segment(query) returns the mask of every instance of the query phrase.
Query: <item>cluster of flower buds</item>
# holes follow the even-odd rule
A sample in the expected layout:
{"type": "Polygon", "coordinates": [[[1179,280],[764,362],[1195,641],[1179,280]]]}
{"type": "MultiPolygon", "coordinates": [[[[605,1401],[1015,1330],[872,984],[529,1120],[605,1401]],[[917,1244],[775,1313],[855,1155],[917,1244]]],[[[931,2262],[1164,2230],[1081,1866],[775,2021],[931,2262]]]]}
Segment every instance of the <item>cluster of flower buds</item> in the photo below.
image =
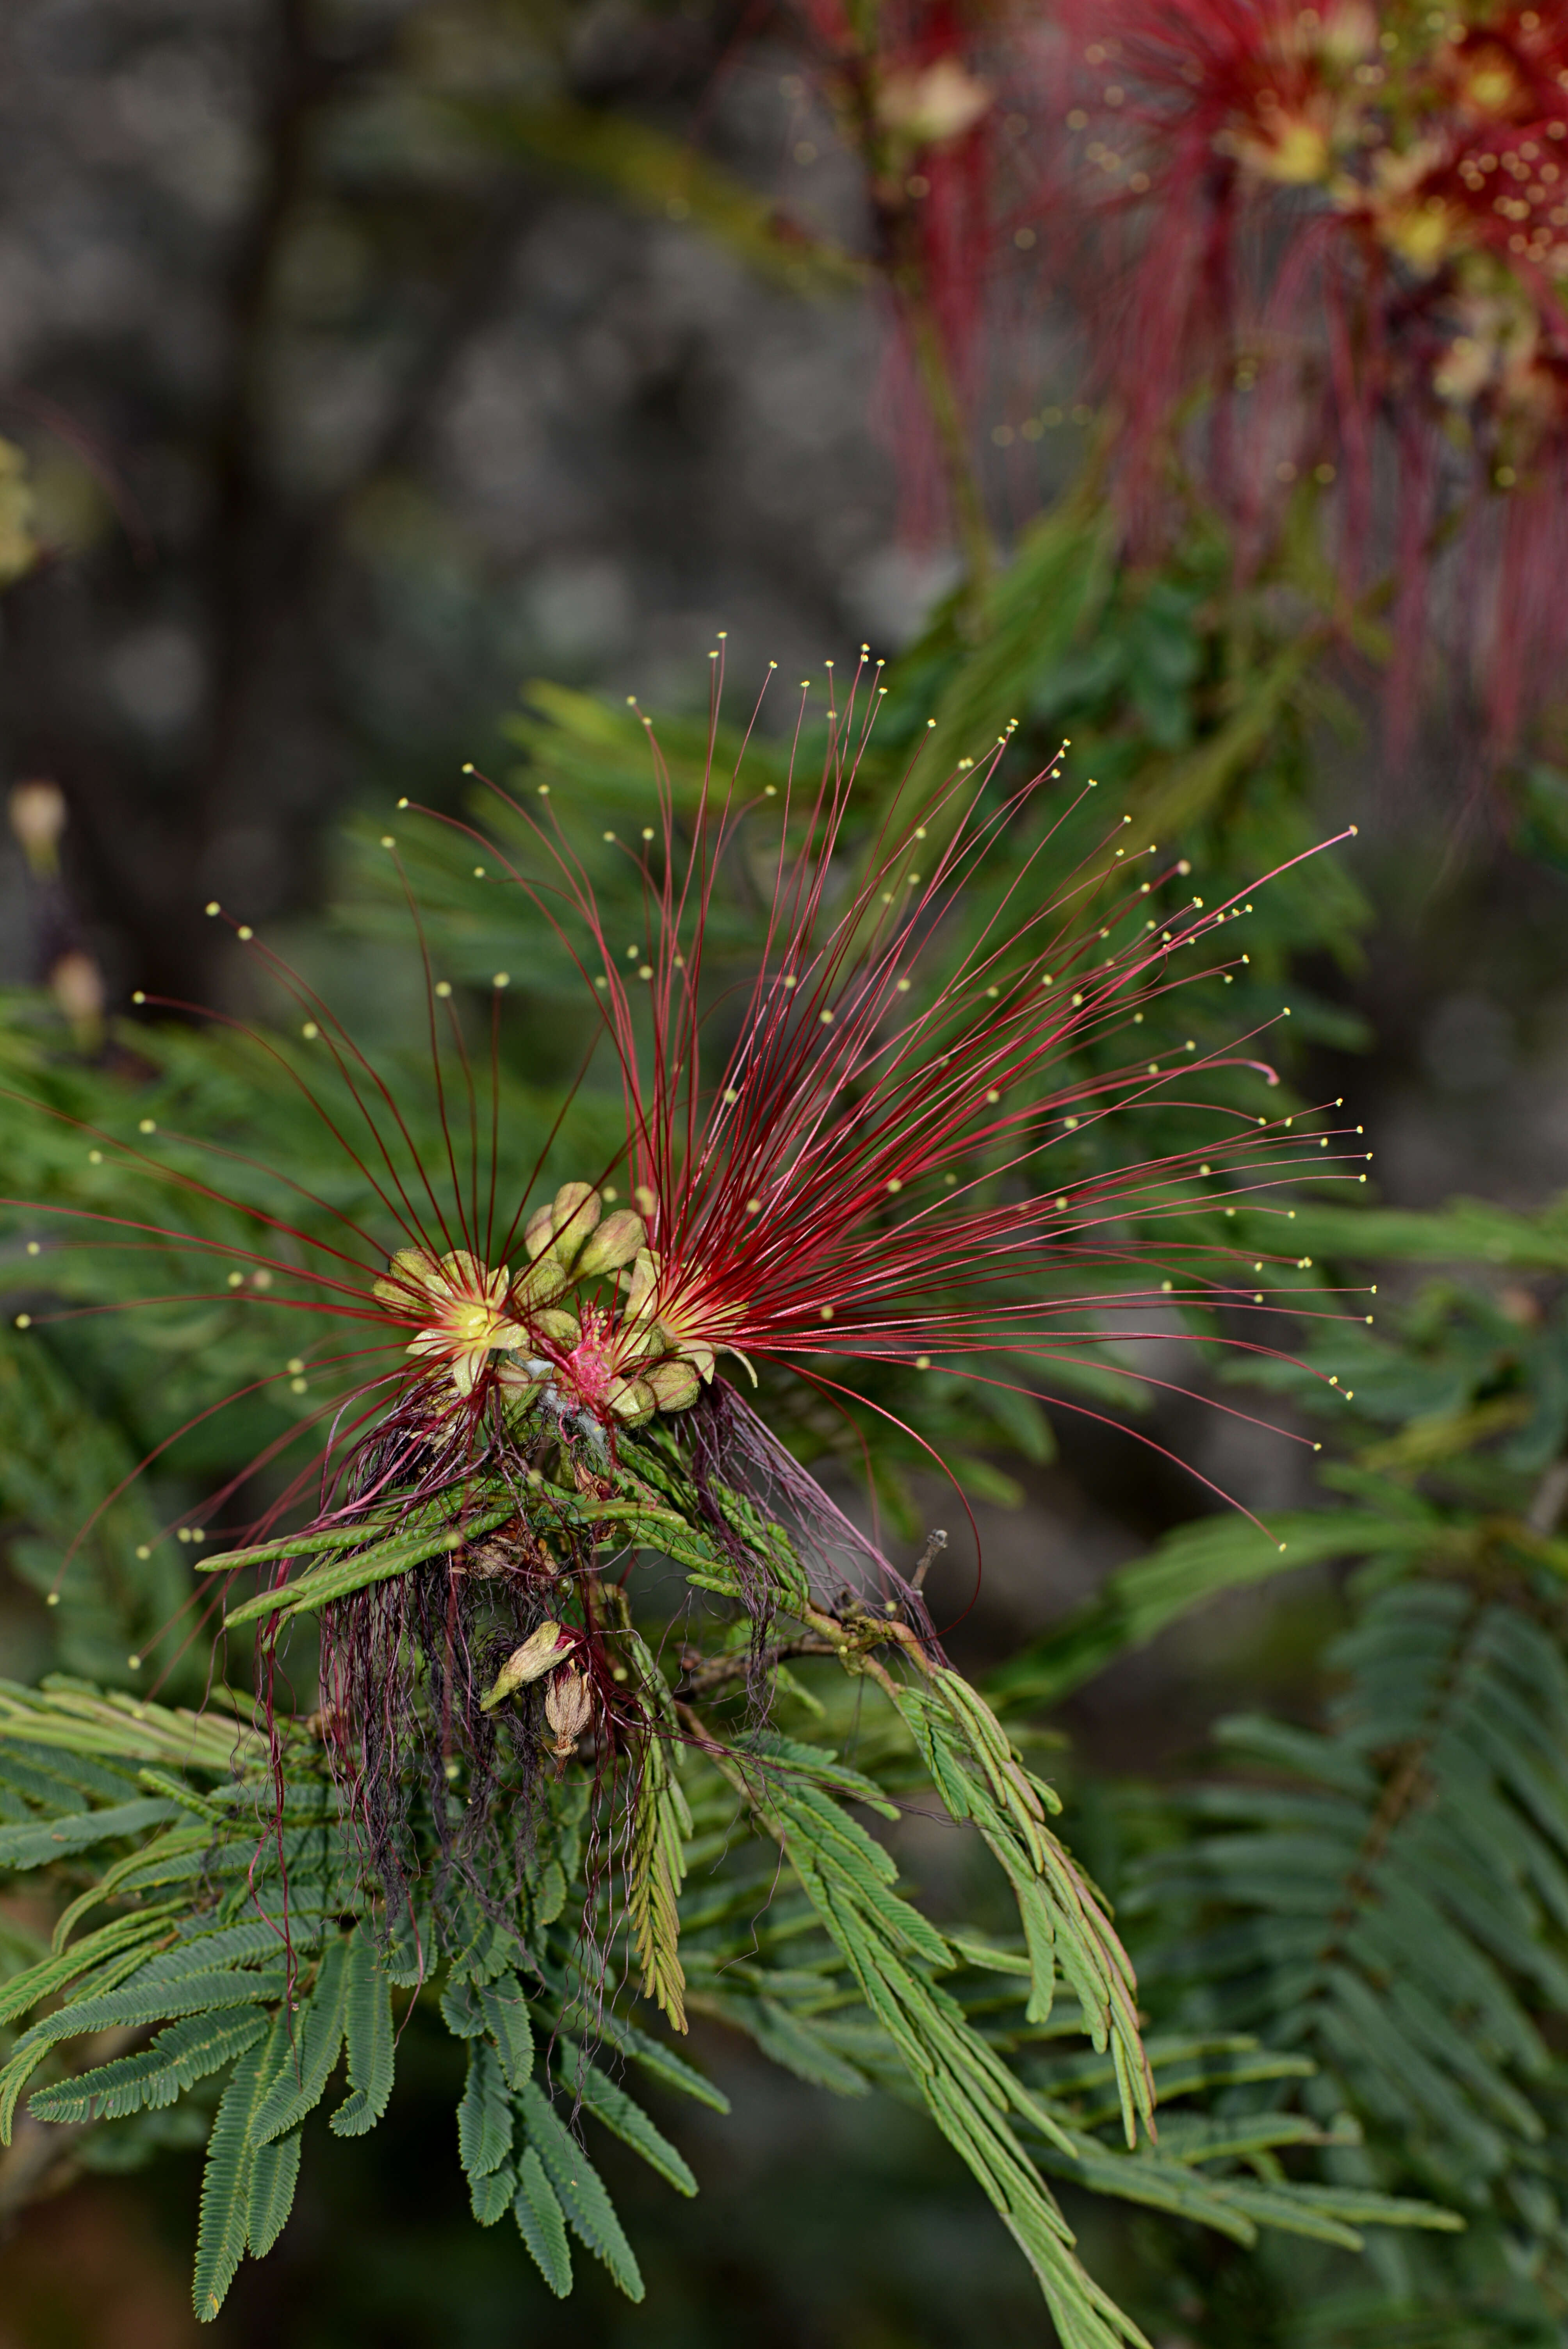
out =
{"type": "Polygon", "coordinates": [[[583,1182],[569,1182],[529,1218],[523,1235],[531,1265],[515,1277],[505,1266],[490,1268],[466,1248],[438,1257],[422,1248],[399,1249],[374,1289],[377,1301],[416,1327],[407,1354],[464,1401],[482,1397],[490,1386],[516,1407],[544,1400],[604,1424],[632,1425],[689,1406],[715,1371],[713,1347],[687,1335],[662,1305],[659,1259],[648,1247],[643,1216],[626,1208],[605,1214],[602,1193],[583,1182]]]}

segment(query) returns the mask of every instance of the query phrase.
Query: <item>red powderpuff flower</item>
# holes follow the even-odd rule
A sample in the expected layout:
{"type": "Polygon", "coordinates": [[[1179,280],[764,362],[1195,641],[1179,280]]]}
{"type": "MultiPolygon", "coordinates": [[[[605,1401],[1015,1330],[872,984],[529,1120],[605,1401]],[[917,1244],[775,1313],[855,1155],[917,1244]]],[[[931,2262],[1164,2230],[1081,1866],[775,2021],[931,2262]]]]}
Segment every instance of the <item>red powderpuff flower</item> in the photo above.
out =
{"type": "Polygon", "coordinates": [[[871,263],[890,308],[893,332],[876,409],[888,425],[902,474],[903,519],[916,538],[929,537],[952,513],[973,564],[986,568],[985,532],[968,448],[972,410],[985,378],[987,300],[1005,197],[999,187],[1005,79],[1009,61],[1004,12],[959,0],[908,0],[866,12],[835,0],[799,0],[793,13],[802,24],[816,79],[864,174],[871,263]]]}
{"type": "MultiPolygon", "coordinates": [[[[310,990],[273,962],[303,1013],[307,1052],[259,1037],[321,1120],[335,1162],[321,1193],[271,1165],[309,1211],[294,1225],[207,1179],[169,1134],[151,1154],[95,1135],[106,1161],[162,1176],[193,1204],[191,1229],[130,1213],[84,1215],[110,1244],[215,1255],[246,1310],[314,1316],[325,1337],[274,1375],[309,1388],[308,1414],[200,1514],[225,1508],[253,1472],[303,1443],[314,1451],[254,1531],[315,1504],[309,1534],[346,1555],[391,1539],[398,1568],[323,1605],[320,1728],[375,1875],[394,1901],[406,1887],[407,1769],[421,1762],[449,1856],[483,1877],[515,1826],[497,1774],[497,1722],[527,1777],[541,1732],[497,1692],[532,1688],[557,1760],[592,1731],[601,1771],[644,1725],[618,1676],[597,1577],[564,1568],[545,1532],[586,1563],[619,1470],[655,1464],[637,1431],[660,1412],[757,1612],[772,1605],[772,1580],[713,1492],[717,1474],[786,1528],[816,1597],[829,1605],[844,1578],[917,1602],[729,1382],[773,1362],[843,1402],[859,1364],[935,1367],[1007,1385],[1104,1356],[1108,1340],[1170,1337],[1171,1307],[1191,1300],[1233,1309],[1219,1344],[1273,1354],[1240,1330],[1295,1256],[1203,1238],[1202,1223],[1242,1204],[1288,1218],[1277,1185],[1332,1170],[1331,1137],[1224,1100],[1222,1071],[1273,1073],[1251,1050],[1150,1056],[1138,1033],[1154,1002],[1237,961],[1245,901],[1210,905],[1127,828],[1047,881],[1061,830],[1045,803],[1056,772],[1004,781],[1006,738],[915,806],[903,791],[861,822],[877,688],[860,672],[842,712],[830,711],[822,764],[751,797],[714,764],[691,803],[679,802],[654,747],[657,817],[626,853],[645,898],[645,938],[633,963],[614,947],[580,852],[550,819],[533,827],[549,869],[522,871],[486,843],[576,957],[618,1061],[626,1117],[608,1163],[529,1208],[534,1174],[500,1205],[500,1076],[469,1066],[460,1020],[440,1040],[445,980],[428,979],[436,1129],[428,1143],[397,1093],[310,990]],[[1119,1165],[1073,1155],[1108,1120],[1164,1105],[1206,1121],[1204,1139],[1119,1165]],[[730,874],[762,895],[762,937],[737,985],[715,916],[730,874]],[[460,1817],[447,1805],[447,1763],[459,1744],[473,1765],[460,1817]],[[254,1216],[262,1242],[211,1227],[214,1208],[254,1216]],[[587,1511],[543,1478],[562,1452],[587,1511]],[[608,1175],[624,1171],[635,1205],[605,1214],[608,1175]],[[366,1202],[337,1205],[332,1184],[352,1171],[366,1202]]],[[[276,1577],[234,1616],[263,1621],[261,1664],[271,1717],[291,1560],[325,1544],[280,1534],[255,1561],[276,1577]]]]}
{"type": "Polygon", "coordinates": [[[1018,1371],[1103,1356],[1109,1336],[1167,1334],[1172,1299],[1222,1301],[1246,1315],[1269,1304],[1258,1273],[1299,1260],[1226,1244],[1224,1221],[1294,1176],[1327,1171],[1326,1137],[1205,1094],[1201,1080],[1236,1068],[1275,1078],[1248,1047],[1150,1059],[1137,1034],[1150,1006],[1178,988],[1234,971],[1244,896],[1150,916],[1155,888],[1191,873],[1118,829],[1085,864],[1044,879],[1066,811],[1047,819],[965,947],[948,944],[999,843],[1028,835],[1058,771],[1003,783],[1006,736],[916,807],[897,792],[867,830],[853,816],[880,692],[863,660],[842,711],[830,711],[820,771],[754,795],[710,764],[694,804],[678,804],[653,737],[659,819],[621,849],[633,864],[645,905],[645,945],[617,953],[581,852],[553,813],[496,795],[532,830],[543,865],[525,870],[483,833],[487,874],[508,874],[560,936],[599,999],[624,1092],[628,1169],[646,1241],[618,1276],[620,1298],[544,1338],[556,1392],[593,1416],[608,1379],[624,1382],[626,1419],[684,1407],[725,1363],[756,1382],[758,1363],[773,1360],[839,1394],[855,1361],[947,1368],[1006,1385],[1018,1371]],[[716,888],[728,867],[766,880],[765,936],[752,973],[734,992],[710,931],[716,888]],[[1205,1117],[1202,1144],[1086,1168],[1082,1145],[1121,1112],[1164,1107],[1205,1117]],[[707,1041],[716,1027],[727,1039],[715,1064],[707,1041]]]}
{"type": "Polygon", "coordinates": [[[629,856],[645,900],[645,943],[633,965],[614,951],[583,861],[552,819],[533,826],[550,869],[523,873],[487,843],[487,869],[508,871],[573,951],[602,1011],[624,1091],[624,1139],[602,1167],[530,1210],[529,1182],[498,1205],[498,1072],[470,1067],[445,980],[429,982],[433,1151],[390,1084],[318,999],[241,927],[304,1012],[308,1051],[253,1037],[300,1092],[366,1196],[352,1210],[271,1166],[310,1212],[291,1224],[195,1171],[174,1133],[144,1150],[95,1133],[106,1159],[182,1192],[199,1210],[190,1228],[131,1213],[62,1211],[101,1244],[214,1257],[245,1311],[307,1317],[322,1337],[240,1393],[286,1385],[310,1396],[302,1418],[197,1513],[225,1516],[257,1468],[309,1454],[253,1530],[263,1537],[309,1496],[313,1530],[336,1533],[530,1470],[559,1439],[586,1491],[608,1492],[620,1436],[661,1412],[702,1444],[706,1398],[719,1397],[733,1440],[796,1508],[820,1509],[764,1425],[723,1381],[777,1362],[841,1397],[858,1361],[1021,1384],[1141,1337],[1169,1338],[1173,1308],[1222,1304],[1232,1321],[1212,1342],[1270,1353],[1243,1326],[1267,1310],[1295,1253],[1227,1245],[1224,1220],[1239,1203],[1286,1219],[1277,1185],[1334,1169],[1326,1137],[1205,1093],[1222,1071],[1273,1071],[1250,1049],[1149,1058],[1138,1033],[1156,1000],[1245,959],[1232,945],[1245,901],[1150,914],[1189,869],[1118,834],[1047,884],[1064,811],[1013,864],[967,948],[950,945],[999,847],[1036,826],[1057,773],[1003,783],[1004,739],[914,809],[899,792],[868,826],[854,814],[872,727],[859,675],[814,774],[749,797],[713,765],[693,805],[678,807],[654,745],[658,817],[629,856]],[[1204,1115],[1204,1140],[1119,1164],[1074,1154],[1124,1110],[1204,1115]],[[713,940],[721,875],[764,885],[763,943],[737,993],[713,940]],[[258,1239],[211,1227],[213,1206],[252,1216],[258,1239]],[[636,1205],[603,1214],[607,1176],[627,1178],[636,1205]]]}
{"type": "Polygon", "coordinates": [[[1426,616],[1428,579],[1439,542],[1460,535],[1469,570],[1460,623],[1501,750],[1532,702],[1544,698],[1568,633],[1561,593],[1568,460],[1568,5],[1393,16],[1356,0],[1302,10],[1285,0],[1069,0],[1066,22],[1076,53],[1077,192],[1120,232],[1119,299],[1097,279],[1085,308],[1104,378],[1125,416],[1122,488],[1139,536],[1159,528],[1161,453],[1200,389],[1210,393],[1205,460],[1250,564],[1271,546],[1298,480],[1337,481],[1341,583],[1349,596],[1365,592],[1376,430],[1387,437],[1398,492],[1388,566],[1397,605],[1396,716],[1408,710],[1426,616]]]}

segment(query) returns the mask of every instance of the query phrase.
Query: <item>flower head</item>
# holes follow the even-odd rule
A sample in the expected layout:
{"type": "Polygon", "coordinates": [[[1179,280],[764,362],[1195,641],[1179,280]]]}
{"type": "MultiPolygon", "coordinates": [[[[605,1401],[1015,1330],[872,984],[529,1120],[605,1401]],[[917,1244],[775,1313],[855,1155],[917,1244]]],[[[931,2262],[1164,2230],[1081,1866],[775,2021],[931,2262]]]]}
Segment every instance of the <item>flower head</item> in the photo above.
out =
{"type": "Polygon", "coordinates": [[[598,1292],[531,1319],[550,1371],[517,1360],[500,1374],[610,1428],[690,1406],[721,1370],[754,1381],[763,1361],[786,1363],[831,1391],[855,1360],[1006,1378],[1009,1356],[1046,1363],[1103,1351],[1115,1317],[1168,1309],[1172,1295],[1257,1304],[1255,1268],[1203,1227],[1305,1166],[1326,1172],[1315,1136],[1214,1098],[1202,1143],[1124,1163],[1088,1157],[1084,1144],[1123,1111],[1191,1104],[1192,1082],[1241,1068],[1274,1081],[1251,1049],[1149,1061],[1137,1035],[1146,1007],[1192,978],[1222,975],[1241,901],[1209,907],[1199,896],[1156,922],[1150,892],[1189,870],[1126,850],[1122,827],[1085,866],[1042,885],[1054,824],[1019,861],[975,944],[954,947],[958,911],[1001,843],[1037,825],[1057,769],[1003,785],[1006,742],[907,812],[898,798],[855,819],[872,727],[855,699],[872,679],[864,669],[830,730],[820,774],[790,777],[776,807],[714,773],[686,805],[661,783],[661,821],[631,856],[648,912],[648,936],[630,966],[614,949],[587,868],[566,832],[520,807],[542,855],[530,867],[487,842],[487,870],[508,871],[569,946],[600,1004],[626,1099],[626,1166],[638,1209],[605,1222],[587,1185],[569,1185],[528,1225],[530,1247],[566,1247],[574,1277],[603,1275],[598,1292]],[[765,952],[738,991],[723,987],[710,922],[718,876],[730,866],[769,874],[765,952]],[[1193,955],[1212,944],[1223,959],[1194,968],[1193,955]]]}
{"type": "Polygon", "coordinates": [[[419,1325],[407,1350],[408,1355],[443,1370],[459,1397],[471,1396],[496,1353],[514,1352],[527,1342],[527,1330],[513,1313],[511,1277],[505,1268],[488,1269],[468,1250],[454,1250],[437,1260],[420,1248],[401,1249],[393,1256],[387,1275],[373,1283],[373,1295],[400,1315],[407,1315],[419,1325]]]}
{"type": "MultiPolygon", "coordinates": [[[[1267,1314],[1297,1289],[1280,1182],[1336,1172],[1329,1135],[1255,1106],[1274,1074],[1254,1046],[1148,1055],[1146,1012],[1187,985],[1235,975],[1245,903],[1205,904],[1186,866],[1120,827],[1067,858],[1062,824],[1095,787],[1064,795],[1057,769],[1006,780],[1011,734],[918,797],[875,757],[876,675],[864,665],[828,714],[820,761],[774,762],[760,791],[711,759],[701,786],[677,796],[652,744],[654,804],[639,846],[606,843],[633,879],[644,936],[611,940],[590,869],[566,830],[527,812],[534,844],[521,859],[487,842],[485,886],[514,886],[573,957],[618,1071],[624,1114],[606,1152],[598,1095],[599,1162],[539,1196],[537,1169],[502,1185],[499,1061],[484,1087],[458,1020],[442,1046],[443,982],[430,981],[434,1138],[319,999],[244,935],[295,998],[309,1050],[253,1035],[249,1044],[318,1119],[331,1164],[316,1188],[286,1172],[302,1208],[294,1225],[220,1188],[221,1163],[95,1135],[127,1177],[170,1185],[201,1208],[184,1229],[137,1215],[67,1210],[111,1245],[208,1252],[237,1311],[284,1313],[320,1333],[259,1382],[301,1405],[261,1459],[295,1458],[251,1531],[282,1589],[290,1552],[273,1530],[308,1495],[311,1535],[339,1547],[387,1537],[388,1518],[437,1516],[450,1616],[424,1581],[405,1587],[427,1655],[479,1610],[500,1605],[508,1645],[461,1666],[476,1720],[498,1660],[531,1630],[561,1566],[516,1501],[545,1485],[603,1504],[664,1446],[799,1526],[833,1513],[738,1388],[789,1369],[827,1402],[916,1421],[904,1378],[930,1370],[1084,1408],[1081,1374],[1146,1377],[1129,1345],[1170,1338],[1184,1307],[1222,1305],[1208,1342],[1273,1353],[1267,1314]],[[749,936],[728,926],[731,887],[762,899],[749,936]],[[482,1557],[463,1534],[477,1490],[488,1494],[482,1557]],[[1168,1108],[1181,1127],[1150,1149],[1151,1114],[1168,1108]],[[1113,1141],[1136,1111],[1139,1151],[1113,1141]],[[1244,1242],[1228,1217],[1252,1210],[1244,1242]]],[[[402,1617],[373,1598],[352,1612],[397,1654],[402,1617]]],[[[366,1718],[377,1674],[360,1655],[343,1718],[366,1718]]],[[[323,1672],[343,1671],[338,1614],[327,1609],[323,1672]]],[[[811,1572],[854,1532],[839,1518],[819,1542],[811,1572]]]]}
{"type": "MultiPolygon", "coordinates": [[[[502,1848],[498,1745],[529,1782],[541,1739],[562,1764],[591,1730],[596,1773],[644,1750],[654,1725],[629,1682],[632,1623],[601,1558],[614,1546],[662,1547],[761,1619],[786,1599],[812,1613],[850,1584],[897,1609],[912,1639],[934,1638],[916,1593],[820,1489],[737,1382],[789,1368],[830,1402],[928,1369],[1031,1392],[1071,1364],[1117,1368],[1116,1343],[1162,1336],[1181,1304],[1221,1302],[1233,1319],[1222,1343],[1274,1350],[1242,1329],[1274,1301],[1294,1254],[1212,1226],[1236,1206],[1285,1216],[1270,1195],[1282,1178],[1332,1171],[1328,1136],[1259,1112],[1250,1094],[1273,1073],[1253,1050],[1147,1055],[1145,1009],[1189,982],[1231,976],[1243,904],[1205,905],[1185,864],[1117,833],[1062,863],[1057,771],[1004,780],[1010,735],[917,800],[872,757],[875,675],[864,667],[827,719],[820,765],[794,758],[757,794],[717,764],[679,800],[653,750],[656,819],[627,854],[643,936],[614,952],[589,871],[569,833],[546,822],[521,861],[489,843],[482,876],[505,874],[575,958],[618,1072],[624,1117],[606,1157],[541,1196],[540,1167],[503,1189],[499,1058],[485,1095],[459,1020],[442,1051],[441,981],[430,980],[434,1140],[321,1003],[287,973],[311,1050],[250,1039],[320,1121],[330,1166],[319,1190],[287,1173],[303,1209],[295,1226],[222,1192],[201,1159],[163,1167],[133,1144],[113,1145],[128,1175],[155,1170],[201,1206],[190,1229],[75,1209],[118,1243],[215,1253],[226,1294],[328,1332],[286,1369],[301,1417],[263,1455],[310,1448],[226,1569],[260,1568],[264,1584],[226,1619],[261,1622],[264,1678],[296,1606],[320,1611],[321,1725],[378,1884],[401,1898],[409,1772],[422,1770],[449,1856],[502,1848]],[[1148,1154],[1092,1147],[1125,1112],[1168,1106],[1202,1125],[1148,1154]],[[740,938],[720,920],[731,884],[760,896],[759,918],[740,938]],[[462,1803],[448,1800],[456,1748],[471,1773],[462,1803]],[[312,1520],[295,1536],[274,1531],[307,1495],[312,1520]]],[[[602,1096],[575,1130],[604,1145],[602,1096]]],[[[911,1406],[862,1394],[892,1419],[911,1406]]]]}

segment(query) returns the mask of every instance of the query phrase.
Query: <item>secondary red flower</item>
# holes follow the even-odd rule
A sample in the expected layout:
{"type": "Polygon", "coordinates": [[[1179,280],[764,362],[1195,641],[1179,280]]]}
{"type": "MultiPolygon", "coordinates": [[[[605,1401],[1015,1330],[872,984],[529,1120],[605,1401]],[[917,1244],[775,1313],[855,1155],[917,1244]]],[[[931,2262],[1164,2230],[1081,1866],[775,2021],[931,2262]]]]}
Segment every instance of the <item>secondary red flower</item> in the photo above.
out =
{"type": "Polygon", "coordinates": [[[1426,621],[1426,581],[1441,543],[1459,536],[1469,568],[1458,626],[1501,748],[1551,686],[1568,633],[1560,584],[1568,546],[1563,498],[1568,473],[1568,5],[1398,13],[1349,0],[1303,9],[1285,0],[1068,0],[1077,72],[1068,100],[1076,192],[1106,223],[1119,264],[1119,299],[1095,281],[1085,311],[1105,379],[1126,416],[1123,485],[1139,532],[1158,528],[1162,450],[1209,394],[1203,461],[1252,560],[1274,541],[1285,508],[1312,480],[1336,486],[1340,581],[1350,596],[1372,588],[1366,552],[1376,542],[1396,597],[1400,648],[1395,693],[1408,704],[1426,621]],[[1398,508],[1391,533],[1374,533],[1373,472],[1381,437],[1398,508]]]}

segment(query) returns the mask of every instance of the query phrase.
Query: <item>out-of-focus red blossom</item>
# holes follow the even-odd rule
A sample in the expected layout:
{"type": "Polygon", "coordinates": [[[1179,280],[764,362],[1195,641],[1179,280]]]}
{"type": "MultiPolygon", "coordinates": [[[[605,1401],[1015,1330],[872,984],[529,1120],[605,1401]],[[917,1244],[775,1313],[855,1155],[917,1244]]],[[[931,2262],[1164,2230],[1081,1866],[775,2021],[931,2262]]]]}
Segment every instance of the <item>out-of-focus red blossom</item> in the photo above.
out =
{"type": "Polygon", "coordinates": [[[794,14],[807,31],[820,85],[837,114],[846,140],[865,167],[878,277],[891,293],[897,327],[879,401],[903,476],[905,522],[915,536],[927,536],[946,516],[953,483],[954,431],[962,430],[984,378],[985,295],[997,213],[996,172],[1004,11],[966,0],[908,0],[868,13],[841,0],[799,0],[794,14]]]}
{"type": "Polygon", "coordinates": [[[1122,485],[1133,533],[1146,543],[1160,528],[1161,456],[1197,392],[1209,391],[1204,454],[1212,482],[1237,521],[1244,560],[1262,554],[1298,481],[1336,481],[1341,583],[1352,595],[1370,586],[1368,548],[1398,581],[1395,709],[1408,712],[1433,554],[1440,539],[1469,540],[1464,647],[1484,694],[1498,750],[1547,691],[1568,637],[1568,599],[1560,592],[1568,540],[1568,0],[1537,8],[1412,13],[1342,0],[1304,9],[1278,0],[1067,0],[1062,26],[1075,51],[1069,164],[1115,238],[1117,298],[1098,285],[1086,308],[1104,377],[1125,418],[1122,485]],[[1391,435],[1399,494],[1391,543],[1370,531],[1375,426],[1391,435]]]}

